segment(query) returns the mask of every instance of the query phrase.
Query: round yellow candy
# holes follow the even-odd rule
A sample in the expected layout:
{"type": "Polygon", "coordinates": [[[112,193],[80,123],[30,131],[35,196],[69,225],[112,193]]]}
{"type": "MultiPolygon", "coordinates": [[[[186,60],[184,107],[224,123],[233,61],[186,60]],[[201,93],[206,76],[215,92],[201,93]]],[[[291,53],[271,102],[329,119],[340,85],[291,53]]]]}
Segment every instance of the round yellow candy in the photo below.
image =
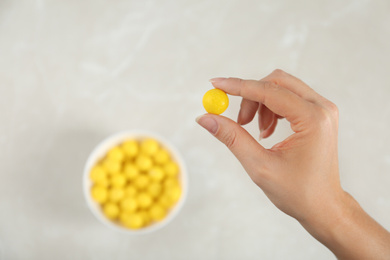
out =
{"type": "Polygon", "coordinates": [[[147,187],[150,182],[149,178],[145,175],[140,175],[140,176],[136,178],[133,182],[135,186],[136,187],[141,190],[147,187]]]}
{"type": "Polygon", "coordinates": [[[148,194],[152,197],[154,198],[158,197],[161,193],[162,191],[162,187],[160,183],[156,182],[152,182],[152,183],[148,185],[147,190],[148,194]]]}
{"type": "Polygon", "coordinates": [[[164,177],[164,172],[162,168],[158,166],[155,166],[151,168],[148,172],[148,176],[154,181],[161,181],[164,177]]]}
{"type": "Polygon", "coordinates": [[[99,185],[95,185],[92,189],[91,191],[91,195],[93,199],[94,200],[99,203],[104,203],[107,199],[107,189],[104,187],[99,185]]]}
{"type": "Polygon", "coordinates": [[[171,161],[167,163],[164,166],[164,170],[167,176],[171,177],[175,177],[177,176],[179,172],[179,168],[177,164],[175,162],[171,161]]]}
{"type": "Polygon", "coordinates": [[[126,197],[120,201],[120,205],[122,210],[130,212],[134,212],[138,208],[138,204],[136,198],[126,197]]]}
{"type": "Polygon", "coordinates": [[[100,166],[94,166],[90,173],[90,179],[94,182],[103,182],[107,179],[107,175],[105,170],[100,166]]]}
{"type": "Polygon", "coordinates": [[[107,158],[110,160],[117,161],[122,161],[124,158],[124,153],[119,147],[115,147],[110,150],[109,150],[107,154],[107,158]]]}
{"type": "Polygon", "coordinates": [[[148,211],[139,211],[139,214],[142,216],[143,220],[143,226],[148,226],[152,220],[150,215],[148,211]]]}
{"type": "Polygon", "coordinates": [[[161,195],[158,201],[158,204],[166,209],[168,209],[172,207],[175,203],[170,197],[169,195],[165,194],[161,195]]]}
{"type": "Polygon", "coordinates": [[[145,193],[140,193],[137,197],[137,203],[140,208],[144,208],[144,209],[149,207],[152,203],[153,202],[152,198],[149,194],[145,193]]]}
{"type": "Polygon", "coordinates": [[[203,97],[203,98],[202,102],[205,109],[208,113],[215,114],[220,114],[224,112],[227,108],[229,104],[229,100],[228,97],[225,92],[219,89],[212,89],[208,91],[207,91],[203,97]]]}
{"type": "Polygon", "coordinates": [[[151,158],[148,156],[144,155],[140,155],[136,158],[135,163],[139,170],[143,171],[147,171],[148,170],[153,166],[153,162],[151,158]]]}
{"type": "Polygon", "coordinates": [[[108,188],[110,184],[110,182],[108,178],[104,178],[106,179],[102,179],[98,181],[95,181],[94,184],[104,187],[108,188]]]}
{"type": "Polygon", "coordinates": [[[131,159],[132,158],[133,158],[138,154],[139,150],[139,145],[137,141],[135,140],[128,140],[122,144],[122,148],[126,156],[131,159]]]}
{"type": "Polygon", "coordinates": [[[131,185],[127,185],[125,188],[125,196],[130,197],[135,197],[137,193],[137,189],[133,186],[131,185]]]}
{"type": "Polygon", "coordinates": [[[150,208],[149,213],[151,218],[155,221],[160,221],[165,218],[166,214],[166,212],[165,208],[159,205],[154,205],[150,208]]]}
{"type": "Polygon", "coordinates": [[[140,173],[140,171],[136,165],[132,163],[126,163],[124,167],[124,172],[128,180],[132,180],[137,177],[140,173]]]}
{"type": "Polygon", "coordinates": [[[155,154],[156,154],[159,149],[159,144],[156,140],[151,138],[147,138],[141,142],[141,150],[143,153],[148,155],[151,156],[155,154]]]}
{"type": "Polygon", "coordinates": [[[164,149],[160,149],[153,157],[154,161],[158,164],[163,164],[169,161],[170,157],[170,155],[168,151],[164,149]]]}
{"type": "Polygon", "coordinates": [[[121,168],[121,163],[119,161],[106,158],[102,163],[103,168],[110,174],[113,174],[119,172],[121,168]]]}
{"type": "Polygon", "coordinates": [[[125,185],[127,181],[127,180],[124,174],[120,173],[115,173],[117,174],[113,174],[110,179],[110,182],[113,187],[121,187],[125,186],[125,185]]]}
{"type": "Polygon", "coordinates": [[[130,159],[134,158],[139,152],[139,145],[137,140],[128,140],[122,144],[122,148],[125,153],[126,157],[130,159]]]}
{"type": "Polygon", "coordinates": [[[177,202],[180,199],[182,192],[181,188],[179,186],[175,186],[177,187],[173,187],[170,191],[169,189],[168,194],[170,198],[173,202],[177,202]]]}
{"type": "Polygon", "coordinates": [[[113,202],[117,202],[121,200],[124,197],[125,193],[124,189],[123,188],[115,187],[108,191],[108,196],[109,200],[113,202]]]}
{"type": "Polygon", "coordinates": [[[112,219],[116,219],[118,216],[120,211],[118,206],[114,203],[108,203],[103,206],[103,211],[107,218],[112,219]]]}
{"type": "Polygon", "coordinates": [[[139,213],[127,213],[125,212],[120,215],[120,222],[126,227],[132,229],[138,229],[142,227],[144,223],[143,216],[139,213]]]}
{"type": "Polygon", "coordinates": [[[168,179],[164,180],[163,185],[165,190],[170,190],[176,187],[180,187],[180,185],[178,179],[174,178],[166,178],[168,179]]]}

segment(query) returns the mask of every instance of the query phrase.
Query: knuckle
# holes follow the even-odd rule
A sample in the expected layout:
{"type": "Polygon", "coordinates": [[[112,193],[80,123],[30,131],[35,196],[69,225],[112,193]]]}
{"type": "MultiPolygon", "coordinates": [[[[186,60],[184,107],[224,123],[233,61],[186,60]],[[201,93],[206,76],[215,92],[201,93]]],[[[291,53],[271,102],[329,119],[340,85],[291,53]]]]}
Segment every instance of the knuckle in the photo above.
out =
{"type": "Polygon", "coordinates": [[[286,72],[280,69],[276,69],[271,73],[277,76],[282,76],[286,74],[286,72]]]}
{"type": "Polygon", "coordinates": [[[327,104],[329,110],[332,114],[338,118],[339,114],[339,110],[337,106],[338,105],[336,105],[333,103],[329,101],[327,104]]]}
{"type": "Polygon", "coordinates": [[[331,128],[334,124],[336,118],[334,114],[330,111],[329,110],[322,107],[319,107],[316,113],[316,117],[318,126],[322,128],[327,129],[331,128]]]}
{"type": "Polygon", "coordinates": [[[246,87],[246,83],[247,84],[245,80],[239,78],[238,81],[239,91],[239,95],[242,95],[242,93],[246,87]]]}
{"type": "Polygon", "coordinates": [[[246,81],[240,78],[239,77],[238,82],[239,86],[242,88],[246,86],[246,81]]]}
{"type": "Polygon", "coordinates": [[[228,132],[224,132],[220,134],[220,137],[223,143],[230,149],[234,149],[236,147],[237,143],[238,136],[236,132],[234,131],[230,131],[228,132]]]}
{"type": "Polygon", "coordinates": [[[267,91],[279,91],[280,89],[279,85],[276,84],[276,83],[269,81],[265,81],[264,84],[264,90],[267,91]]]}
{"type": "Polygon", "coordinates": [[[261,96],[259,92],[259,96],[257,97],[257,101],[258,99],[260,103],[264,103],[263,104],[268,102],[267,99],[268,96],[272,96],[271,93],[274,94],[271,92],[276,92],[280,90],[280,88],[276,83],[269,81],[263,81],[262,84],[264,92],[263,96],[262,94],[261,96]]]}

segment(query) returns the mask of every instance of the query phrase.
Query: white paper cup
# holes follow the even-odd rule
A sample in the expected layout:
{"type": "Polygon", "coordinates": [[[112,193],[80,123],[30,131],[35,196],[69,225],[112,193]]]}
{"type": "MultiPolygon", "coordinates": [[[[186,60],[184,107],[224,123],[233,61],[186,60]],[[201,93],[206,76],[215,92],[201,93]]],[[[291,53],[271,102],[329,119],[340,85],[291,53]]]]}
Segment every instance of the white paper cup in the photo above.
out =
{"type": "Polygon", "coordinates": [[[188,192],[188,179],[187,170],[184,162],[179,153],[172,144],[162,137],[157,134],[145,131],[129,131],[127,132],[121,132],[108,137],[101,142],[91,153],[85,165],[83,177],[83,188],[86,201],[88,206],[96,218],[108,227],[120,232],[128,234],[134,234],[134,235],[151,233],[165,226],[173,220],[183,206],[188,192]],[[102,159],[111,148],[120,144],[129,139],[138,139],[149,138],[147,137],[153,138],[159,141],[159,143],[169,151],[174,161],[176,161],[180,169],[179,179],[182,190],[182,194],[178,202],[173,207],[165,218],[161,221],[137,230],[132,230],[122,226],[108,219],[103,213],[99,204],[92,199],[90,192],[92,185],[89,175],[92,168],[100,159],[102,159]]]}

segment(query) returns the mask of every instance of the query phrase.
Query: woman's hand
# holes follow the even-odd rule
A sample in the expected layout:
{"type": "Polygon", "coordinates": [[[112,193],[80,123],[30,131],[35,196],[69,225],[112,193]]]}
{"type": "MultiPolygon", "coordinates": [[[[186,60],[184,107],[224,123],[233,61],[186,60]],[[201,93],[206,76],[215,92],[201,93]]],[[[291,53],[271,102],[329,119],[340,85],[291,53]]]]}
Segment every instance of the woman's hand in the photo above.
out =
{"type": "MultiPolygon", "coordinates": [[[[364,256],[361,248],[348,248],[343,241],[354,238],[340,237],[339,231],[352,222],[356,214],[372,221],[352,198],[341,187],[339,178],[337,144],[338,126],[338,110],[335,105],[318,94],[302,81],[280,70],[276,70],[268,76],[259,81],[234,78],[216,78],[211,80],[213,85],[231,95],[242,96],[242,101],[237,123],[223,116],[207,114],[198,118],[197,122],[209,131],[229,148],[241,163],[251,178],[265,193],[272,202],[282,211],[295,218],[315,237],[327,246],[339,257],[343,258],[354,257],[358,259],[364,256]],[[253,120],[255,113],[259,113],[259,126],[261,138],[266,138],[273,133],[279,119],[284,118],[289,121],[294,134],[269,149],[262,147],[240,124],[246,124],[253,120]],[[352,255],[351,250],[355,250],[352,255]]],[[[378,232],[390,235],[374,221],[378,232]]],[[[389,243],[386,248],[390,258],[390,240],[387,236],[389,243]]],[[[373,254],[368,254],[369,258],[363,259],[372,259],[373,254]]]]}
{"type": "Polygon", "coordinates": [[[270,149],[266,149],[262,146],[238,124],[227,118],[208,114],[199,118],[198,123],[208,129],[234,153],[252,179],[278,208],[287,214],[299,220],[303,220],[316,214],[319,210],[332,205],[344,195],[339,182],[337,146],[338,116],[336,106],[320,96],[303,82],[284,72],[278,70],[260,81],[231,78],[219,78],[211,80],[213,85],[229,94],[243,97],[237,122],[241,124],[249,123],[259,111],[259,127],[263,138],[272,134],[279,118],[286,118],[291,124],[291,128],[295,133],[270,149]]]}

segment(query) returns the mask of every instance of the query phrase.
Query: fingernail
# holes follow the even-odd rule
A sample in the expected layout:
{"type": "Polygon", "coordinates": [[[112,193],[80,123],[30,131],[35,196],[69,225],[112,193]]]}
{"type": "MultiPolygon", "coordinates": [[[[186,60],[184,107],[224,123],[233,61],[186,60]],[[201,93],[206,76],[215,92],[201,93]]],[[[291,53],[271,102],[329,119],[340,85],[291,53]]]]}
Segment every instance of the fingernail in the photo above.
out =
{"type": "Polygon", "coordinates": [[[216,120],[211,117],[203,115],[196,118],[196,122],[207,130],[212,134],[215,135],[217,131],[218,127],[218,124],[216,120]]]}
{"type": "Polygon", "coordinates": [[[266,129],[264,127],[264,121],[263,123],[264,118],[262,117],[261,116],[259,123],[260,137],[261,140],[263,138],[263,134],[266,129]]]}
{"type": "Polygon", "coordinates": [[[216,77],[218,78],[213,78],[209,80],[212,84],[217,83],[219,83],[227,78],[223,77],[216,77]]]}
{"type": "Polygon", "coordinates": [[[237,122],[240,126],[241,124],[241,111],[240,109],[237,119],[237,122]]]}
{"type": "Polygon", "coordinates": [[[260,132],[259,141],[264,138],[265,129],[264,131],[264,129],[260,129],[260,132]]]}

